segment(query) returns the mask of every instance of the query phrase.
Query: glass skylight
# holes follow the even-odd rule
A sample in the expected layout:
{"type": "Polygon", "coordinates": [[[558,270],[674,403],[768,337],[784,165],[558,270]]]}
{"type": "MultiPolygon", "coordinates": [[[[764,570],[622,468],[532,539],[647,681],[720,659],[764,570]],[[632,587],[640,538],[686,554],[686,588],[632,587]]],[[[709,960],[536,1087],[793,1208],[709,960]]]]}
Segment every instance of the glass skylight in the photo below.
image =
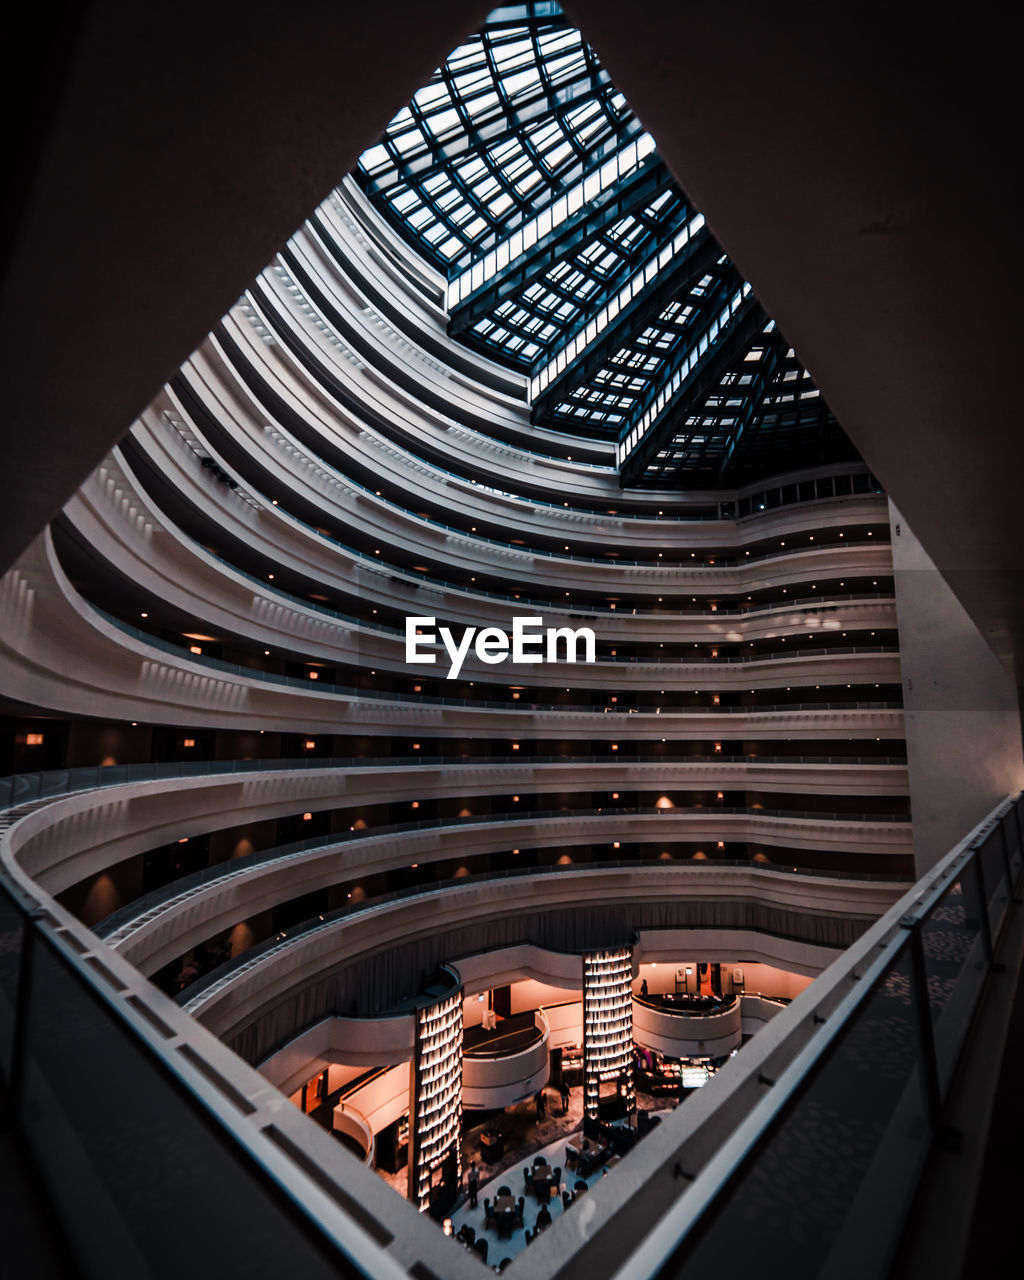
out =
{"type": "Polygon", "coordinates": [[[449,332],[467,345],[527,376],[533,422],[568,435],[614,440],[624,483],[721,487],[755,467],[773,469],[772,458],[814,452],[815,461],[855,456],[824,401],[661,160],[655,145],[584,39],[550,0],[495,9],[481,30],[455,51],[361,157],[355,177],[387,220],[448,278],[449,332]]]}

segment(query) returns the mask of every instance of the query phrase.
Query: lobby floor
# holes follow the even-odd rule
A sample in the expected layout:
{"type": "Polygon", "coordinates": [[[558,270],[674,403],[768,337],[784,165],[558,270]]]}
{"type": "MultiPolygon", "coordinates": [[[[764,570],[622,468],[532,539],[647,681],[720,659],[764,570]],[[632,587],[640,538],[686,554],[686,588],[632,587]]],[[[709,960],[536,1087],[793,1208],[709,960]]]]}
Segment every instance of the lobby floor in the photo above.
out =
{"type": "MultiPolygon", "coordinates": [[[[472,1227],[477,1237],[488,1240],[487,1265],[494,1266],[505,1258],[511,1259],[527,1247],[525,1232],[535,1235],[535,1224],[540,1205],[531,1195],[526,1198],[523,1227],[512,1232],[510,1238],[499,1240],[495,1229],[484,1230],[484,1199],[495,1198],[499,1186],[508,1185],[517,1199],[523,1192],[523,1166],[532,1166],[535,1155],[544,1156],[549,1166],[562,1168],[561,1186],[572,1188],[578,1179],[591,1185],[615,1174],[615,1165],[600,1167],[584,1180],[578,1172],[565,1170],[565,1147],[568,1140],[582,1135],[582,1088],[572,1090],[568,1115],[550,1115],[538,1125],[534,1102],[522,1103],[506,1110],[504,1122],[512,1135],[518,1135],[521,1119],[527,1120],[532,1139],[506,1146],[504,1158],[493,1165],[481,1164],[479,1158],[479,1137],[468,1142],[464,1168],[468,1169],[470,1160],[476,1159],[481,1173],[477,1209],[470,1209],[466,1195],[462,1195],[451,1215],[453,1236],[464,1225],[472,1227]],[[527,1113],[520,1118],[516,1111],[527,1113]]],[[[638,1095],[638,1106],[654,1114],[667,1114],[665,1101],[638,1095]]],[[[565,1208],[560,1197],[552,1197],[548,1206],[553,1224],[564,1213],[574,1212],[574,1205],[565,1208]]],[[[539,1240],[533,1239],[528,1247],[543,1247],[543,1232],[539,1240]]],[[[549,1097],[556,1100],[555,1110],[560,1113],[561,1105],[554,1090],[549,1097]]]]}
{"type": "MultiPolygon", "coordinates": [[[[503,1156],[492,1165],[483,1160],[480,1144],[481,1131],[495,1121],[494,1113],[482,1114],[478,1124],[469,1125],[474,1113],[465,1112],[462,1155],[463,1178],[474,1160],[480,1169],[480,1186],[511,1169],[518,1169],[521,1184],[521,1167],[549,1146],[563,1144],[572,1134],[581,1130],[583,1117],[583,1087],[577,1086],[571,1089],[568,1113],[562,1116],[560,1099],[556,1089],[549,1087],[544,1090],[547,1105],[545,1118],[538,1120],[534,1101],[530,1099],[512,1105],[500,1113],[500,1125],[506,1135],[503,1156]]],[[[673,1109],[674,1099],[656,1098],[638,1090],[637,1107],[655,1114],[673,1109]]],[[[374,1171],[396,1191],[406,1197],[409,1171],[404,1167],[394,1174],[378,1169],[374,1171]]]]}

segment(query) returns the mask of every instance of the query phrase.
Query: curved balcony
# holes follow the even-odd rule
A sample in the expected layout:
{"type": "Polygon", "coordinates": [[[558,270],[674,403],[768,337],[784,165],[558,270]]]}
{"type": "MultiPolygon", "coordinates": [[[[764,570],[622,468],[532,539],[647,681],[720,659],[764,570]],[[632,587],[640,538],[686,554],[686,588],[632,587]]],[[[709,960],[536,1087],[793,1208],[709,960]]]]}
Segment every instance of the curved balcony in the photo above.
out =
{"type": "Polygon", "coordinates": [[[547,1016],[542,1009],[503,1020],[492,1029],[481,1027],[466,1028],[463,1043],[463,1107],[469,1110],[500,1109],[533,1095],[548,1082],[550,1067],[548,1046],[550,1031],[547,1016]]]}
{"type": "MultiPolygon", "coordinates": [[[[554,706],[518,709],[506,705],[485,708],[457,699],[414,699],[406,695],[374,695],[372,691],[309,689],[307,683],[210,660],[189,660],[188,654],[104,617],[77,594],[57,560],[49,532],[36,541],[0,583],[4,622],[0,635],[0,682],[36,705],[69,713],[158,723],[311,732],[394,733],[398,724],[426,735],[596,739],[617,731],[630,738],[667,739],[768,738],[903,738],[903,712],[899,707],[815,704],[794,709],[723,708],[719,712],[666,710],[616,713],[617,729],[602,710],[554,706]]],[[[890,626],[894,606],[882,603],[794,613],[782,625],[786,629],[852,626],[846,615],[865,626],[890,626]]],[[[651,629],[653,638],[679,632],[679,620],[666,614],[651,629]]],[[[722,638],[742,639],[746,620],[722,618],[722,638]]],[[[574,624],[593,620],[589,614],[572,615],[574,624]]]]}
{"type": "Polygon", "coordinates": [[[391,1008],[439,958],[531,942],[554,949],[573,949],[572,939],[581,928],[598,937],[631,936],[636,929],[682,929],[712,932],[736,954],[756,953],[773,963],[775,937],[788,955],[787,938],[829,948],[847,946],[904,886],[734,868],[635,865],[491,874],[390,895],[307,923],[251,949],[181,994],[186,1009],[252,1061],[261,1060],[313,1021],[356,999],[368,1011],[391,1008]]]}
{"type": "MultiPolygon", "coordinates": [[[[364,1018],[333,1015],[321,1019],[298,1034],[259,1064],[260,1073],[287,1096],[296,1092],[309,1080],[333,1063],[351,1067],[380,1068],[410,1064],[414,1051],[415,1026],[413,1013],[400,1012],[364,1018]]],[[[372,1117],[376,1106],[364,1099],[359,1108],[364,1116],[372,1117]]],[[[405,1074],[406,1098],[409,1077],[405,1074]]],[[[389,1120],[376,1126],[379,1131],[389,1120]]]]}
{"type": "MultiPolygon", "coordinates": [[[[858,519],[861,491],[769,508],[763,482],[734,490],[686,495],[677,491],[633,490],[624,496],[611,467],[553,457],[489,437],[483,439],[469,428],[441,419],[406,398],[397,412],[374,394],[372,413],[350,390],[328,390],[281,345],[266,346],[261,301],[250,297],[225,316],[213,341],[229,369],[228,380],[257,380],[260,390],[311,449],[328,448],[322,442],[344,442],[345,452],[361,469],[404,491],[414,492],[425,483],[428,492],[445,492],[463,516],[494,516],[494,500],[524,499],[542,510],[518,513],[537,528],[573,528],[591,521],[608,524],[610,540],[630,545],[644,533],[649,540],[660,535],[642,527],[650,512],[667,511],[659,526],[663,537],[676,517],[686,521],[697,543],[716,544],[724,527],[735,528],[735,514],[706,517],[705,510],[755,511],[772,531],[813,528],[821,522],[820,502],[839,502],[843,518],[858,519]],[[517,493],[509,492],[510,475],[516,478],[517,493]]],[[[772,481],[771,489],[799,478],[817,480],[864,470],[861,465],[810,468],[772,481]]],[[[572,455],[580,460],[591,441],[572,455]]],[[[352,372],[342,367],[343,381],[352,372]]],[[[569,438],[560,436],[561,449],[569,438]]]]}
{"type": "MultiPolygon", "coordinates": [[[[251,646],[271,645],[279,652],[298,648],[305,656],[332,663],[364,666],[370,662],[383,671],[406,675],[404,632],[326,610],[297,597],[290,599],[260,583],[258,601],[254,601],[255,580],[194,543],[161,515],[134,482],[124,461],[115,453],[102,464],[65,509],[65,516],[91,548],[118,573],[130,579],[144,594],[202,620],[207,627],[245,637],[251,646]]],[[[852,679],[859,683],[899,682],[898,655],[858,651],[855,646],[742,662],[678,663],[675,643],[668,651],[673,674],[657,658],[664,652],[656,647],[649,661],[602,661],[587,667],[585,678],[589,688],[610,685],[618,689],[626,678],[634,689],[661,683],[712,684],[718,689],[776,686],[786,683],[835,683],[852,679]]],[[[558,668],[541,664],[529,671],[531,685],[559,685],[565,677],[558,668]]],[[[464,666],[464,677],[478,681],[495,681],[495,672],[470,654],[464,666]]],[[[769,609],[738,618],[746,633],[758,621],[779,621],[769,609]]],[[[622,627],[608,615],[601,623],[602,637],[615,638],[607,626],[622,627]]]]}
{"type": "Polygon", "coordinates": [[[595,589],[612,589],[626,567],[642,566],[671,582],[680,570],[679,556],[691,552],[695,563],[685,565],[694,582],[757,586],[773,563],[782,573],[848,574],[860,556],[870,571],[891,572],[889,540],[872,530],[872,543],[863,536],[867,526],[887,525],[887,509],[882,495],[866,494],[819,500],[799,518],[783,522],[776,513],[760,513],[742,522],[623,519],[560,506],[552,519],[527,498],[483,492],[474,503],[464,503],[445,477],[418,474],[405,478],[401,489],[389,481],[389,494],[402,494],[397,503],[374,487],[383,481],[380,471],[353,467],[351,453],[328,441],[307,443],[280,424],[268,424],[256,405],[247,414],[238,404],[238,391],[222,385],[214,349],[203,347],[184,370],[178,396],[169,388],[136,424],[132,437],[149,451],[170,423],[184,440],[231,471],[241,466],[241,480],[258,502],[262,495],[291,496],[340,523],[357,523],[362,533],[388,546],[387,557],[438,555],[455,570],[483,572],[509,560],[524,578],[542,582],[571,566],[577,579],[595,589]],[[813,546],[804,535],[839,525],[846,531],[846,543],[831,538],[813,546]],[[782,543],[769,550],[763,545],[767,537],[782,543]],[[415,508],[432,506],[434,515],[415,508]]]}
{"type": "Polygon", "coordinates": [[[742,1027],[743,1034],[747,1036],[755,1034],[786,1007],[788,1002],[753,992],[744,992],[740,998],[742,1027]]]}
{"type": "Polygon", "coordinates": [[[376,1148],[374,1131],[369,1122],[354,1106],[342,1101],[335,1106],[332,1113],[332,1129],[341,1139],[346,1147],[360,1158],[366,1166],[373,1168],[375,1163],[376,1148]]]}
{"type": "Polygon", "coordinates": [[[633,1036],[637,1044],[673,1058],[684,1058],[697,1056],[724,1057],[740,1045],[742,1037],[740,999],[735,995],[705,1003],[701,998],[689,996],[653,995],[645,997],[633,995],[633,1036]]]}
{"type": "MultiPolygon", "coordinates": [[[[886,540],[850,537],[848,543],[794,544],[800,532],[759,514],[742,523],[715,522],[713,540],[705,534],[699,563],[692,548],[702,546],[689,521],[668,522],[667,531],[648,530],[648,542],[620,543],[611,517],[587,521],[562,507],[562,520],[537,527],[540,547],[523,546],[513,535],[531,533],[529,500],[489,496],[483,514],[467,513],[468,528],[455,528],[396,505],[337,471],[302,447],[280,428],[242,418],[232,397],[226,406],[206,388],[218,426],[215,433],[196,422],[170,390],[133,425],[132,440],[166,471],[165,479],[196,502],[203,514],[236,521],[247,505],[282,524],[275,532],[283,548],[298,536],[315,545],[319,529],[301,519],[276,509],[271,495],[291,495],[308,509],[320,510],[340,525],[358,524],[362,537],[382,546],[382,565],[400,571],[405,562],[426,556],[451,567],[452,576],[507,573],[518,581],[554,588],[567,584],[599,591],[621,591],[627,577],[633,591],[747,591],[801,579],[892,573],[891,548],[886,540]],[[227,489],[199,470],[198,457],[211,456],[228,472],[232,465],[219,455],[217,433],[227,436],[236,450],[241,445],[251,479],[238,491],[227,489]],[[510,532],[503,542],[474,533],[473,519],[488,527],[498,523],[510,532]],[[765,551],[762,540],[780,535],[781,546],[765,551]],[[609,544],[623,548],[613,560],[606,557],[609,544]],[[230,428],[224,422],[230,410],[236,417],[230,428]],[[692,551],[694,564],[677,558],[692,551]],[[569,539],[553,550],[550,545],[557,538],[569,539]]],[[[848,532],[886,523],[885,500],[876,494],[820,502],[812,522],[805,511],[802,524],[814,530],[842,524],[848,532]]],[[[429,500],[439,507],[453,502],[445,484],[429,500]]],[[[336,542],[329,544],[334,553],[359,557],[359,553],[336,542]]]]}

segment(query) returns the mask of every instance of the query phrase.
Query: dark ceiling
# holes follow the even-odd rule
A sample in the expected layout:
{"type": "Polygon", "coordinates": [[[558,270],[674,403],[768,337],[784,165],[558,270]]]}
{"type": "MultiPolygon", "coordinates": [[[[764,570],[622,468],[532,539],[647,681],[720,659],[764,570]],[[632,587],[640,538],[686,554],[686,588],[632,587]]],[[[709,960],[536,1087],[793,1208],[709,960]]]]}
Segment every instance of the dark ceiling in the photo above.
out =
{"type": "MultiPolygon", "coordinates": [[[[1024,667],[1024,554],[1021,549],[1018,315],[1021,267],[1019,229],[1020,33],[1004,6],[787,3],[710,5],[568,0],[566,8],[657,142],[663,158],[801,358],[849,434],[1018,682],[1024,667]]],[[[486,3],[391,3],[386,10],[320,2],[183,4],[170,10],[98,0],[56,38],[43,11],[15,39],[37,98],[15,102],[12,170],[21,180],[9,236],[2,305],[4,386],[1,564],[9,563],[53,514],[216,320],[433,69],[487,14],[486,3]]]]}

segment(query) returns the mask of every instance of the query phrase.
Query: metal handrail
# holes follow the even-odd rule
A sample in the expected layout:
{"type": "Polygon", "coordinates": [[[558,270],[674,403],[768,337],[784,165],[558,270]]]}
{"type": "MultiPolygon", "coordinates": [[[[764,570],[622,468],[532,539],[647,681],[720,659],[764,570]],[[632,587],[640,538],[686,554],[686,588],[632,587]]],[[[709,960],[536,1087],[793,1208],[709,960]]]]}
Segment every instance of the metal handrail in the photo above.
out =
{"type": "Polygon", "coordinates": [[[176,643],[155,636],[109,614],[95,606],[90,606],[106,621],[134,639],[178,658],[190,665],[198,665],[263,683],[364,700],[458,707],[465,710],[533,711],[550,712],[581,712],[597,714],[661,714],[663,709],[675,714],[723,715],[772,713],[813,710],[885,710],[902,709],[902,701],[861,701],[762,705],[754,707],[734,706],[644,708],[617,704],[599,705],[575,703],[501,702],[489,699],[449,698],[434,695],[397,692],[317,681],[315,687],[308,679],[271,672],[230,662],[205,654],[195,655],[176,643]]]}
{"type": "MultiPolygon", "coordinates": [[[[520,768],[542,764],[569,766],[580,764],[622,764],[616,757],[589,755],[568,756],[427,756],[361,757],[318,757],[137,763],[106,766],[88,766],[16,774],[0,778],[0,813],[14,805],[100,787],[177,778],[183,779],[232,773],[333,770],[344,771],[353,769],[463,766],[476,768],[502,764],[520,768]]],[[[717,754],[713,755],[661,755],[649,758],[652,765],[679,764],[771,764],[906,767],[905,757],[847,756],[762,756],[717,754]]],[[[645,764],[639,757],[630,764],[645,764]]]]}
{"type": "Polygon", "coordinates": [[[283,945],[293,945],[296,940],[348,918],[377,911],[396,902],[445,890],[533,876],[569,876],[609,870],[654,870],[662,873],[677,872],[683,867],[703,874],[726,868],[756,873],[796,875],[834,881],[906,883],[906,877],[881,876],[871,873],[822,870],[736,860],[709,860],[705,862],[670,863],[658,860],[611,860],[585,864],[519,867],[410,886],[355,903],[349,902],[337,908],[288,927],[211,970],[173,998],[185,1008],[213,987],[235,980],[283,945]]]}
{"type": "MultiPolygon", "coordinates": [[[[909,814],[857,814],[714,805],[710,806],[677,806],[669,811],[652,806],[614,806],[584,809],[527,810],[432,819],[420,819],[344,831],[288,843],[211,865],[174,880],[117,909],[92,928],[100,937],[109,938],[132,921],[139,921],[160,906],[191,895],[191,890],[243,876],[254,868],[277,863],[318,850],[325,853],[351,843],[374,842],[386,836],[431,830],[444,831],[470,826],[484,826],[515,822],[531,824],[549,819],[574,820],[602,817],[633,816],[750,816],[802,821],[839,821],[854,824],[884,823],[910,824],[909,814]]],[[[821,871],[822,876],[871,880],[905,880],[905,876],[894,872],[842,872],[821,871]]],[[[796,872],[787,864],[765,864],[723,859],[707,863],[714,866],[732,865],[796,872]]],[[[801,869],[816,874],[818,869],[801,869]]],[[[598,865],[616,865],[603,861],[598,865]]]]}
{"type": "MultiPolygon", "coordinates": [[[[1021,900],[1014,894],[1024,879],[1021,815],[1024,796],[1005,801],[900,900],[831,970],[826,993],[815,983],[772,1021],[774,1042],[785,1050],[789,1035],[801,1028],[787,1066],[769,1077],[754,1063],[763,1090],[740,1122],[695,1172],[691,1170],[674,1203],[645,1234],[640,1246],[614,1280],[695,1280],[704,1273],[695,1252],[704,1245],[715,1250],[716,1263],[726,1275],[744,1272],[731,1209],[748,1204],[747,1189],[762,1167],[761,1188],[780,1151],[775,1139],[796,1143],[802,1116],[818,1143],[828,1144],[830,1132],[855,1133],[867,1146],[858,1159],[861,1181],[844,1192],[844,1217],[815,1240],[823,1256],[792,1248],[792,1237],[773,1237],[767,1225],[773,1214],[791,1211],[796,1193],[790,1183],[760,1208],[764,1231],[746,1213],[745,1226],[764,1271],[811,1279],[842,1249],[842,1272],[887,1275],[899,1240],[898,1226],[906,1224],[920,1174],[932,1145],[941,1136],[943,1108],[954,1080],[951,1067],[944,1074],[937,1046],[941,1035],[946,1063],[955,1063],[972,1030],[972,1015],[984,998],[984,973],[995,965],[995,943],[1021,900]],[[880,1011],[872,1003],[885,995],[894,1005],[915,1010],[896,1031],[904,1038],[885,1065],[904,1084],[885,1101],[875,1103],[879,1078],[859,1058],[864,1043],[878,1044],[880,1011]],[[925,944],[925,931],[931,927],[958,929],[956,954],[940,956],[925,944]],[[871,1181],[872,1158],[892,1135],[902,1154],[884,1178],[871,1181]],[[934,986],[927,967],[941,962],[958,969],[934,986]],[[817,1091],[829,1080],[829,1110],[824,1113],[817,1091]],[[859,1071],[841,1056],[848,1042],[859,1071]],[[912,1121],[901,1108],[910,1094],[912,1121]],[[909,1143],[916,1145],[916,1160],[906,1151],[909,1143]],[[961,988],[957,1001],[948,984],[961,988]]],[[[684,1140],[675,1168],[688,1159],[684,1140]]],[[[720,1073],[715,1086],[721,1091],[726,1073],[720,1073]]]]}

